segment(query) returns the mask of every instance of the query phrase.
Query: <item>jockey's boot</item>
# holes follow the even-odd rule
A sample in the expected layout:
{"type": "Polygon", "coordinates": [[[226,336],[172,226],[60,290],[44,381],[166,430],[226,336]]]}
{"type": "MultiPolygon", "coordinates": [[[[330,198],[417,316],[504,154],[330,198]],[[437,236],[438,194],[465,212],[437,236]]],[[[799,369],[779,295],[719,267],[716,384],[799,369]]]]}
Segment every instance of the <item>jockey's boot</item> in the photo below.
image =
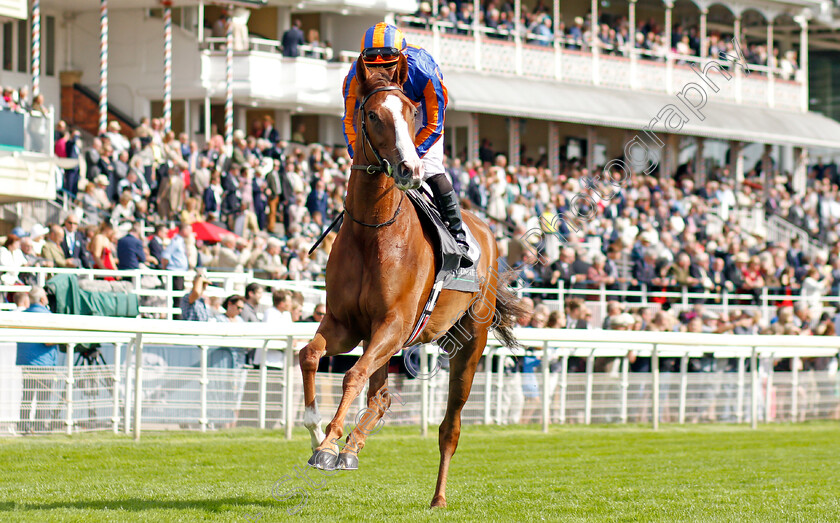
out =
{"type": "Polygon", "coordinates": [[[470,267],[473,264],[467,255],[469,248],[464,230],[461,212],[457,194],[454,190],[441,194],[438,198],[438,206],[443,220],[447,225],[448,230],[458,244],[462,252],[461,263],[462,268],[470,267]]]}

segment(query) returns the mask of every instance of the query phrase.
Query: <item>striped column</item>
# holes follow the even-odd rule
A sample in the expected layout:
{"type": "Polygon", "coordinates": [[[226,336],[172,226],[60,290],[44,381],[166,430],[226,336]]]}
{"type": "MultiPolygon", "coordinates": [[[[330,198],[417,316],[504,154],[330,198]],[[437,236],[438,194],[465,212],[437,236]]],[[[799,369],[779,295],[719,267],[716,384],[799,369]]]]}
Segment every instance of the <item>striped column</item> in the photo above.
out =
{"type": "Polygon", "coordinates": [[[31,63],[32,85],[32,95],[33,99],[40,94],[40,77],[41,31],[40,0],[33,0],[32,5],[32,52],[31,63]]]}
{"type": "Polygon", "coordinates": [[[480,145],[479,132],[479,118],[477,113],[470,113],[470,120],[468,130],[468,156],[467,161],[479,161],[479,149],[480,145]]]}
{"type": "Polygon", "coordinates": [[[99,105],[99,133],[102,134],[106,132],[107,128],[108,81],[108,13],[107,0],[100,0],[100,82],[99,105]]]}
{"type": "MultiPolygon", "coordinates": [[[[226,89],[225,112],[225,141],[229,151],[232,151],[233,129],[233,29],[230,16],[226,22],[226,89]]],[[[230,12],[233,12],[231,7],[230,12]]]]}
{"type": "Polygon", "coordinates": [[[548,148],[548,166],[553,177],[559,175],[560,165],[559,159],[560,145],[560,130],[558,122],[549,122],[548,148]]]}
{"type": "Polygon", "coordinates": [[[167,132],[171,130],[172,79],[172,23],[171,2],[167,1],[163,2],[164,8],[163,12],[164,22],[164,90],[163,109],[164,127],[167,132]]]}
{"type": "Polygon", "coordinates": [[[514,167],[519,167],[520,163],[520,146],[521,142],[520,131],[520,118],[511,117],[508,121],[509,141],[509,157],[508,165],[514,167]]]}

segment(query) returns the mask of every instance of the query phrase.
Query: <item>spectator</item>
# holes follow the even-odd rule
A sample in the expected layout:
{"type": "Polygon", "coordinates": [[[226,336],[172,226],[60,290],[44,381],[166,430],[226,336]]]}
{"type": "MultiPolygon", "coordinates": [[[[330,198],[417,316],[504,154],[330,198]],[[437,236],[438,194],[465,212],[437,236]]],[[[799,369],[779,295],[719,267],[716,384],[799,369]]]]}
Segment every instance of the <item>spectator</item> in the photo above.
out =
{"type": "Polygon", "coordinates": [[[182,224],[179,228],[178,233],[173,237],[168,245],[161,254],[161,268],[174,271],[185,271],[189,270],[189,264],[187,256],[187,252],[186,239],[192,236],[192,227],[187,224],[182,224]]]}
{"type": "Polygon", "coordinates": [[[271,116],[267,114],[263,116],[263,127],[262,131],[261,138],[268,140],[272,145],[277,144],[280,140],[280,136],[278,131],[274,126],[274,121],[271,116]]]}
{"type": "Polygon", "coordinates": [[[16,292],[13,296],[13,300],[15,307],[14,312],[24,312],[30,307],[31,303],[28,292],[16,292]]]}
{"type": "Polygon", "coordinates": [[[70,268],[79,267],[79,258],[67,258],[61,246],[64,242],[65,230],[56,224],[49,225],[49,231],[46,242],[43,247],[41,253],[42,257],[54,267],[70,268]]]}
{"type": "MultiPolygon", "coordinates": [[[[160,263],[160,268],[166,270],[183,272],[189,270],[190,266],[188,254],[188,248],[187,241],[193,238],[192,226],[183,224],[179,228],[178,233],[173,237],[168,245],[161,254],[160,263]]],[[[184,276],[172,276],[172,282],[173,290],[184,290],[184,276]]]]}
{"type": "MultiPolygon", "coordinates": [[[[30,372],[29,369],[23,369],[23,393],[21,405],[19,431],[23,433],[32,433],[33,429],[48,430],[52,421],[57,419],[58,413],[57,405],[52,402],[53,390],[53,375],[40,372],[30,372]],[[35,412],[35,422],[41,426],[33,426],[31,415],[33,398],[38,403],[35,412]]],[[[57,365],[58,353],[58,345],[33,342],[18,342],[17,347],[16,365],[27,366],[53,367],[57,365]]],[[[45,290],[38,286],[33,286],[28,294],[30,305],[22,312],[50,314],[49,303],[45,290]]]]}
{"type": "Polygon", "coordinates": [[[234,271],[241,271],[244,266],[250,258],[250,251],[246,250],[237,250],[236,245],[236,236],[232,234],[227,234],[222,237],[213,260],[212,266],[223,269],[234,271]]]}
{"type": "MultiPolygon", "coordinates": [[[[12,233],[7,236],[3,246],[0,249],[0,266],[5,272],[0,276],[0,280],[6,285],[12,285],[20,282],[18,278],[19,272],[11,269],[24,267],[27,265],[25,256],[21,249],[21,238],[16,234],[12,233]]],[[[25,234],[22,229],[16,229],[21,236],[25,234]]]]}
{"type": "Polygon", "coordinates": [[[325,188],[325,183],[321,180],[317,180],[314,185],[313,189],[308,195],[306,203],[306,208],[309,212],[311,216],[318,211],[322,217],[327,217],[328,201],[328,197],[325,188]]]}
{"type": "Polygon", "coordinates": [[[161,268],[162,259],[167,232],[166,226],[159,224],[155,226],[153,235],[149,241],[148,245],[149,253],[149,262],[156,270],[161,268]]]}
{"type": "Polygon", "coordinates": [[[187,321],[211,321],[211,316],[209,310],[204,298],[204,294],[209,283],[202,273],[198,273],[193,280],[193,286],[191,292],[183,296],[180,301],[181,316],[180,319],[187,321]]]}
{"type": "Polygon", "coordinates": [[[117,246],[118,266],[119,270],[131,270],[140,268],[141,264],[145,265],[146,261],[146,257],[142,235],[142,226],[138,221],[132,224],[130,231],[117,241],[117,246]]]}
{"type": "Polygon", "coordinates": [[[574,298],[567,300],[565,315],[567,319],[566,324],[566,328],[579,329],[588,329],[589,327],[588,323],[585,318],[584,309],[585,307],[581,299],[574,298]]]}
{"type": "Polygon", "coordinates": [[[300,56],[299,46],[306,44],[304,34],[301,28],[302,24],[300,19],[295,19],[291,27],[283,33],[281,43],[283,56],[294,58],[300,56]]]}
{"type": "Polygon", "coordinates": [[[64,237],[61,243],[62,249],[66,258],[75,260],[76,267],[93,268],[93,260],[87,248],[87,241],[85,235],[79,230],[80,220],[75,214],[70,214],[65,218],[64,225],[64,237]]]}
{"type": "Polygon", "coordinates": [[[194,223],[204,221],[199,209],[199,200],[193,197],[189,197],[184,200],[185,206],[181,211],[180,216],[180,222],[191,225],[194,223]]]}
{"type": "Polygon", "coordinates": [[[119,202],[113,209],[111,213],[110,222],[115,228],[127,222],[133,222],[135,213],[135,204],[132,195],[129,191],[123,191],[120,196],[119,202]]]}
{"type": "Polygon", "coordinates": [[[326,304],[320,303],[314,307],[312,315],[303,320],[305,322],[311,322],[320,323],[326,313],[326,304]]]}
{"type": "MultiPolygon", "coordinates": [[[[290,311],[292,307],[292,297],[290,291],[279,289],[272,292],[272,307],[266,310],[264,315],[263,322],[271,325],[280,332],[284,329],[292,325],[293,321],[290,311]]],[[[282,368],[284,364],[284,354],[280,351],[275,351],[266,351],[265,366],[271,368],[282,368]]],[[[255,364],[260,368],[263,364],[261,357],[262,352],[258,350],[255,364]]]]}
{"type": "Polygon", "coordinates": [[[266,250],[258,256],[254,264],[255,276],[271,279],[283,279],[286,275],[288,270],[281,257],[282,243],[275,238],[269,238],[266,250]]]}
{"type": "Polygon", "coordinates": [[[258,313],[259,311],[260,301],[264,293],[264,287],[258,283],[252,282],[247,285],[245,292],[244,307],[240,313],[242,320],[246,322],[259,322],[258,313]]]}
{"type": "Polygon", "coordinates": [[[113,256],[115,251],[116,232],[113,226],[108,222],[102,222],[98,229],[96,234],[90,244],[90,252],[94,262],[93,268],[97,269],[112,270],[116,270],[117,266],[113,256]]]}
{"type": "Polygon", "coordinates": [[[217,321],[225,323],[237,323],[247,321],[241,316],[245,303],[244,298],[240,295],[231,295],[223,301],[222,306],[224,313],[216,317],[217,321]]]}

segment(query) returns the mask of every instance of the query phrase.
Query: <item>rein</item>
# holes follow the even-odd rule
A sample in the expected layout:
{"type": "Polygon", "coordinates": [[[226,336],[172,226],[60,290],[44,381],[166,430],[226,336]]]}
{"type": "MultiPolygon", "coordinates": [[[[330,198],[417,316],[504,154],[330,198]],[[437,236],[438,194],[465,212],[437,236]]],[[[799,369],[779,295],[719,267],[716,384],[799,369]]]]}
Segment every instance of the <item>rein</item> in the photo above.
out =
{"type": "Polygon", "coordinates": [[[352,216],[347,207],[345,197],[344,204],[344,213],[348,216],[356,223],[363,226],[372,228],[376,229],[388,226],[394,223],[401,211],[401,206],[403,202],[405,195],[401,190],[401,198],[396,210],[392,218],[384,222],[377,224],[371,224],[365,223],[359,220],[352,216]]]}
{"type": "MultiPolygon", "coordinates": [[[[382,157],[369,139],[366,129],[366,120],[365,103],[375,94],[385,91],[396,91],[403,92],[402,88],[395,86],[388,86],[375,89],[364,97],[360,105],[360,119],[361,133],[363,141],[363,150],[365,155],[365,159],[369,161],[367,154],[367,146],[369,146],[379,164],[359,165],[352,165],[350,170],[359,170],[364,171],[368,174],[384,173],[387,177],[392,177],[393,173],[393,167],[387,160],[382,157]]],[[[344,204],[344,212],[356,223],[363,226],[376,229],[388,226],[394,223],[400,213],[405,194],[401,190],[401,197],[395,213],[391,219],[381,223],[375,224],[369,224],[361,221],[352,216],[348,209],[345,197],[344,204]]]]}

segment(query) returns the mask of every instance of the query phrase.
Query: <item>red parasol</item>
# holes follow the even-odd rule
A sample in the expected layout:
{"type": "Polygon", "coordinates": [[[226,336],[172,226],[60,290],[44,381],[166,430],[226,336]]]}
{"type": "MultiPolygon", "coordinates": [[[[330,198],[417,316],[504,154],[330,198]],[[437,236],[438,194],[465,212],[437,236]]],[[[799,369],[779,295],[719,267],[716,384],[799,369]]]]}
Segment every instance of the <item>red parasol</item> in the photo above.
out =
{"type": "MultiPolygon", "coordinates": [[[[196,222],[192,224],[192,229],[196,239],[208,243],[219,243],[224,235],[232,235],[237,238],[239,238],[236,234],[232,232],[208,222],[196,222]]],[[[168,232],[168,237],[171,238],[178,232],[178,228],[174,228],[168,232]]]]}

